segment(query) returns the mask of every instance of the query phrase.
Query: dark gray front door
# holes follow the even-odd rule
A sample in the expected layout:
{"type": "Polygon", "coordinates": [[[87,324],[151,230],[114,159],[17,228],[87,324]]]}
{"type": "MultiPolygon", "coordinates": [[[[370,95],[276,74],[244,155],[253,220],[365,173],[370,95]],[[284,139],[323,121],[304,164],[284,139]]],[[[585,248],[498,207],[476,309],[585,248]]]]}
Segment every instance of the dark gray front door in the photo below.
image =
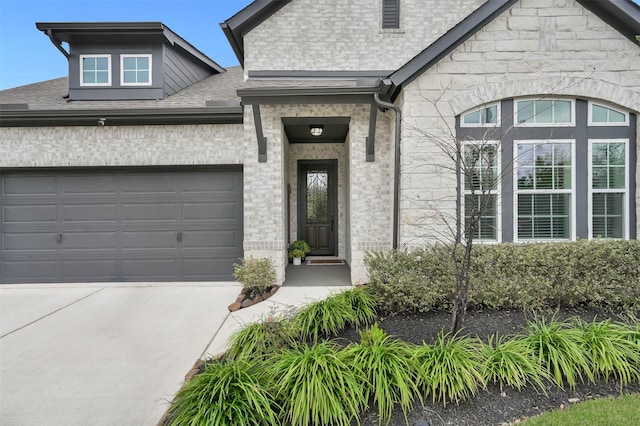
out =
{"type": "Polygon", "coordinates": [[[194,169],[153,169],[149,168],[103,169],[0,172],[0,283],[38,282],[155,281],[232,280],[233,262],[242,256],[243,221],[242,170],[238,168],[194,169]]]}
{"type": "Polygon", "coordinates": [[[299,160],[298,167],[298,238],[308,242],[311,248],[310,255],[337,255],[337,160],[324,160],[320,161],[299,160]]]}

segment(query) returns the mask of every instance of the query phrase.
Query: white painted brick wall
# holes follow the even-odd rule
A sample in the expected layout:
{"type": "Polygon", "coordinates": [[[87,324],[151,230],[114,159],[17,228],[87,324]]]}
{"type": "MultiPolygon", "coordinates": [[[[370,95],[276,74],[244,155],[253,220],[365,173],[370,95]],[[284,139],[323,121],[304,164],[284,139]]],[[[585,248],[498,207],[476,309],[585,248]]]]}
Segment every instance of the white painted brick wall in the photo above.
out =
{"type": "Polygon", "coordinates": [[[401,0],[401,25],[399,30],[381,30],[381,0],[294,0],[245,36],[245,70],[392,70],[398,68],[443,34],[484,2],[484,0],[401,0]]]}
{"type": "MultiPolygon", "coordinates": [[[[454,116],[475,106],[495,100],[526,95],[556,94],[574,97],[604,99],[636,113],[640,112],[640,48],[573,0],[522,0],[492,22],[406,88],[398,102],[405,112],[403,128],[401,239],[404,246],[415,246],[451,238],[443,219],[454,217],[455,209],[455,173],[444,165],[453,163],[433,142],[439,139],[452,140],[446,128],[455,128],[454,116]],[[438,113],[432,103],[436,98],[442,115],[438,113]]],[[[640,191],[636,191],[636,205],[640,207],[640,191]]],[[[636,185],[640,189],[640,173],[636,173],[636,185]]],[[[640,155],[640,141],[636,141],[636,147],[640,155]]]]}
{"type": "Polygon", "coordinates": [[[268,162],[257,163],[257,144],[250,107],[245,107],[246,158],[244,167],[245,185],[245,255],[267,255],[275,260],[279,279],[283,278],[287,260],[286,221],[281,219],[286,216],[287,183],[292,183],[291,216],[288,223],[292,228],[292,238],[295,238],[295,215],[296,207],[295,187],[297,159],[342,158],[343,163],[339,163],[344,189],[338,191],[345,202],[341,212],[345,216],[340,227],[339,250],[350,262],[353,283],[366,282],[366,270],[363,262],[365,250],[373,248],[390,248],[392,233],[392,115],[379,112],[376,143],[376,162],[366,163],[365,158],[365,138],[368,134],[370,107],[366,105],[280,105],[260,106],[264,133],[268,140],[268,162]],[[289,145],[283,132],[282,117],[318,117],[337,116],[350,117],[349,136],[345,145],[327,145],[321,146],[289,145]]]}
{"type": "Polygon", "coordinates": [[[183,125],[179,126],[157,126],[35,127],[31,128],[11,127],[0,128],[0,167],[44,167],[170,165],[242,164],[244,154],[241,149],[243,138],[243,125],[183,125]]]}

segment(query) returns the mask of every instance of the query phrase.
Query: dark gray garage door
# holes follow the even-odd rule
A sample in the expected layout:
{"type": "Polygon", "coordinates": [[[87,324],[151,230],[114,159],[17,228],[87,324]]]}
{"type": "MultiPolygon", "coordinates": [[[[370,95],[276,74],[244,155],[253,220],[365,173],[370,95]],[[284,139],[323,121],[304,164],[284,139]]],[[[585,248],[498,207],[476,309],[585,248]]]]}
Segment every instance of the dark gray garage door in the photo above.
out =
{"type": "Polygon", "coordinates": [[[147,281],[151,280],[176,281],[231,280],[233,271],[232,264],[242,256],[243,221],[242,170],[238,168],[194,169],[154,169],[140,168],[123,170],[105,169],[13,172],[0,171],[0,237],[0,283],[47,282],[147,281]]]}

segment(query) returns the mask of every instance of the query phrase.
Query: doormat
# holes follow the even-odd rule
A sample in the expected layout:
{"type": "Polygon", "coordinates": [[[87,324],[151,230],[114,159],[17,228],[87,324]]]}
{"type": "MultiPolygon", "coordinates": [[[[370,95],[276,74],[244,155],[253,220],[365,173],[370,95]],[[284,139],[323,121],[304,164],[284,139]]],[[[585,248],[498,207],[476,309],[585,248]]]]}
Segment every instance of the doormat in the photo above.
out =
{"type": "Polygon", "coordinates": [[[310,259],[306,261],[307,265],[344,265],[345,261],[342,259],[310,259]]]}

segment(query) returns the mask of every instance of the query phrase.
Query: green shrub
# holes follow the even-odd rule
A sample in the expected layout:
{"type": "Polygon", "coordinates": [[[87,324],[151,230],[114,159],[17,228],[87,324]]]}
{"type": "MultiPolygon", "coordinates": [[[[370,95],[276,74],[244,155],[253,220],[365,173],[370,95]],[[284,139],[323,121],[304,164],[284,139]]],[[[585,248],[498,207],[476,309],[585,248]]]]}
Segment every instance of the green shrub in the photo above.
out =
{"type": "Polygon", "coordinates": [[[578,321],[578,329],[581,333],[581,341],[582,349],[587,355],[591,364],[590,369],[599,377],[608,381],[611,376],[619,380],[621,387],[635,381],[640,381],[640,346],[628,338],[633,331],[629,328],[618,324],[612,324],[609,320],[598,322],[594,321],[590,323],[578,321]]]}
{"type": "MultiPolygon", "coordinates": [[[[468,303],[496,309],[535,309],[562,306],[588,305],[608,308],[625,306],[634,309],[640,308],[640,241],[600,240],[580,240],[575,242],[551,243],[476,245],[473,251],[471,285],[468,303]]],[[[441,245],[409,252],[400,251],[370,252],[365,258],[372,291],[379,296],[383,309],[396,312],[407,311],[426,311],[432,309],[446,309],[451,306],[455,284],[449,248],[441,245]]]]}
{"type": "Polygon", "coordinates": [[[558,388],[564,388],[565,379],[570,389],[575,389],[578,379],[582,380],[585,374],[590,381],[594,380],[591,364],[587,354],[583,351],[581,331],[565,322],[559,322],[554,318],[548,321],[543,317],[528,322],[525,340],[533,352],[539,364],[550,378],[554,380],[558,388]]]}
{"type": "Polygon", "coordinates": [[[344,328],[347,323],[355,322],[356,318],[352,306],[344,296],[338,294],[330,296],[325,299],[310,304],[302,308],[297,314],[295,319],[301,332],[303,338],[317,341],[320,336],[336,335],[344,328]]]}
{"type": "Polygon", "coordinates": [[[476,392],[478,386],[484,386],[484,378],[482,374],[482,364],[478,341],[468,337],[461,337],[457,334],[452,336],[441,332],[432,346],[425,343],[415,350],[415,359],[418,364],[419,383],[426,395],[430,394],[433,402],[440,401],[445,405],[449,401],[459,401],[467,399],[476,392]]]}
{"type": "Polygon", "coordinates": [[[289,422],[293,426],[330,425],[349,426],[353,420],[358,421],[359,412],[366,404],[363,387],[364,375],[348,363],[345,353],[331,342],[322,342],[311,347],[303,346],[284,350],[272,358],[267,372],[277,399],[281,401],[285,423],[289,422]]]}
{"type": "Polygon", "coordinates": [[[287,347],[295,345],[300,335],[300,331],[298,324],[295,320],[295,309],[291,307],[279,313],[273,306],[268,315],[259,322],[251,323],[246,325],[234,333],[229,340],[229,347],[227,351],[227,356],[233,359],[250,358],[256,358],[263,359],[267,355],[287,347]]]}
{"type": "Polygon", "coordinates": [[[195,376],[191,381],[187,382],[177,394],[169,410],[168,424],[172,426],[211,425],[229,426],[244,425],[269,425],[278,424],[276,413],[280,410],[272,396],[268,393],[262,383],[256,377],[256,365],[245,361],[230,361],[223,363],[217,362],[207,365],[204,372],[195,376]]]}
{"type": "Polygon", "coordinates": [[[544,375],[541,365],[536,360],[529,344],[524,340],[516,336],[509,339],[503,336],[499,337],[495,335],[490,337],[486,344],[482,344],[481,351],[483,362],[483,375],[487,381],[498,383],[501,391],[505,385],[510,386],[519,390],[529,385],[537,386],[540,389],[545,389],[541,379],[544,375]]]}
{"type": "Polygon", "coordinates": [[[345,350],[350,365],[364,373],[367,380],[360,385],[365,387],[365,400],[368,401],[372,397],[378,408],[379,424],[390,423],[395,403],[399,403],[408,425],[407,415],[412,408],[414,399],[420,396],[417,384],[417,365],[413,356],[413,347],[409,344],[390,337],[375,324],[371,328],[360,333],[361,343],[349,345],[345,350]]]}
{"type": "Polygon", "coordinates": [[[241,259],[241,264],[233,264],[234,272],[233,277],[246,288],[255,288],[262,292],[266,291],[271,286],[275,284],[276,278],[276,273],[271,258],[260,258],[246,257],[241,259]]]}
{"type": "Polygon", "coordinates": [[[347,304],[351,307],[351,314],[347,320],[352,325],[357,327],[369,325],[373,322],[376,316],[376,307],[378,303],[378,298],[370,291],[368,287],[361,287],[344,291],[334,297],[343,298],[347,304]]]}
{"type": "Polygon", "coordinates": [[[419,311],[423,312],[436,308],[444,308],[451,304],[455,282],[452,275],[449,254],[437,247],[409,252],[401,251],[389,251],[367,252],[365,256],[365,263],[367,267],[370,280],[368,286],[373,294],[377,296],[383,309],[389,312],[419,311]]]}

